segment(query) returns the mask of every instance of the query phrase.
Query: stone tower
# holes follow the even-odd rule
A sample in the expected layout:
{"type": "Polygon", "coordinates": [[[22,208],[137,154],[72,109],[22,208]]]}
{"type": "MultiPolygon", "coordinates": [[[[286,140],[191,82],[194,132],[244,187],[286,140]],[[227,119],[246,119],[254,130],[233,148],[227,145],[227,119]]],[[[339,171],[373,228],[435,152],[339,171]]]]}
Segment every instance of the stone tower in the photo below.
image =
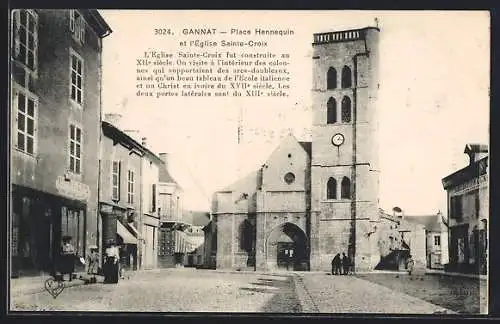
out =
{"type": "Polygon", "coordinates": [[[378,76],[378,43],[379,29],[374,27],[334,32],[314,34],[313,51],[313,84],[312,88],[313,110],[313,124],[311,176],[310,261],[311,270],[328,270],[331,266],[331,260],[335,254],[344,252],[349,255],[354,262],[356,270],[373,269],[380,257],[378,252],[376,224],[379,218],[378,199],[379,193],[378,148],[377,131],[378,127],[376,102],[379,85],[378,76]]]}

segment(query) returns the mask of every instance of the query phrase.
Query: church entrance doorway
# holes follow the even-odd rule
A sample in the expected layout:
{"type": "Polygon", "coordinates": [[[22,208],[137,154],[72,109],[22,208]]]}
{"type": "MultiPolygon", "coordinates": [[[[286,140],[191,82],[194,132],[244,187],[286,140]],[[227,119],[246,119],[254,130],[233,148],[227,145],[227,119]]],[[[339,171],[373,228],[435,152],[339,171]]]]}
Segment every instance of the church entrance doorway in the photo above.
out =
{"type": "Polygon", "coordinates": [[[295,263],[295,256],[294,249],[295,251],[294,243],[292,242],[278,242],[277,245],[277,263],[278,269],[291,270],[293,270],[293,267],[295,263]]]}
{"type": "Polygon", "coordinates": [[[285,223],[278,226],[271,231],[268,237],[267,246],[267,266],[269,270],[302,271],[308,270],[309,259],[309,255],[307,247],[307,240],[304,231],[296,225],[292,223],[285,223]]]}

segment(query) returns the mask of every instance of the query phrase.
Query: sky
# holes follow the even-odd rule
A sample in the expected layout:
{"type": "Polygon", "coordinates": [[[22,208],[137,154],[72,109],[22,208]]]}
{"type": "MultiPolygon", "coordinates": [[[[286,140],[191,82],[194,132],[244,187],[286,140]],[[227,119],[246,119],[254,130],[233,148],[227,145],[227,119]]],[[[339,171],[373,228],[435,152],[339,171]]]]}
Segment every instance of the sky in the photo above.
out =
{"type": "MultiPolygon", "coordinates": [[[[441,183],[442,178],[467,165],[468,159],[463,150],[467,143],[489,143],[489,88],[490,54],[489,13],[478,11],[403,11],[223,11],[171,11],[99,10],[114,32],[103,40],[103,112],[122,114],[122,129],[137,129],[146,138],[149,147],[154,153],[169,152],[169,170],[184,190],[184,204],[185,208],[209,210],[212,193],[262,165],[290,128],[298,140],[311,140],[307,129],[311,127],[312,37],[315,33],[375,26],[377,17],[380,30],[379,150],[380,176],[380,207],[389,211],[397,205],[408,214],[428,214],[446,210],[446,194],[441,183]],[[179,49],[179,41],[187,38],[181,35],[181,29],[198,27],[255,29],[294,29],[294,36],[269,37],[267,52],[290,53],[292,86],[289,98],[154,98],[136,97],[136,60],[147,48],[176,53],[179,49]],[[169,37],[153,36],[153,28],[171,28],[176,35],[169,37]],[[244,131],[241,143],[237,144],[237,126],[241,113],[244,131]]],[[[205,48],[196,51],[213,51],[205,48]]]]}

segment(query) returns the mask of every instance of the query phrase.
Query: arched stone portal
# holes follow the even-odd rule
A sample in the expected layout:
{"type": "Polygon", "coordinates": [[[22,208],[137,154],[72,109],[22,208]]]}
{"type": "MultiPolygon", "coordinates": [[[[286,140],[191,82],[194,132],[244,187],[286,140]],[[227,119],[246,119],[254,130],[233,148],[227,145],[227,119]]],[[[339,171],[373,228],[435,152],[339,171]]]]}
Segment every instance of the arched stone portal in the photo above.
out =
{"type": "Polygon", "coordinates": [[[266,241],[266,261],[268,270],[288,270],[303,271],[308,270],[309,256],[307,245],[307,237],[303,230],[296,225],[288,222],[275,227],[269,234],[266,241]]]}

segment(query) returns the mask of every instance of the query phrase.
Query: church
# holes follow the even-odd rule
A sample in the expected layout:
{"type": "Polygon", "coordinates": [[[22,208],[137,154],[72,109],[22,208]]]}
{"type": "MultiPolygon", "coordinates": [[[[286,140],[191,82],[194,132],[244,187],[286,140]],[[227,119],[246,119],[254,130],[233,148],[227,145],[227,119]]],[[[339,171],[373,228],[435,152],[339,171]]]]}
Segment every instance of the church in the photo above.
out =
{"type": "Polygon", "coordinates": [[[338,253],[350,256],[356,270],[373,270],[381,259],[378,226],[381,214],[378,204],[379,193],[377,100],[379,85],[379,29],[375,27],[313,34],[312,64],[313,72],[312,96],[313,102],[312,141],[300,142],[292,134],[285,138],[259,169],[214,193],[212,204],[212,226],[216,240],[214,247],[216,268],[265,271],[284,270],[300,270],[321,271],[331,269],[331,259],[338,253]]]}

